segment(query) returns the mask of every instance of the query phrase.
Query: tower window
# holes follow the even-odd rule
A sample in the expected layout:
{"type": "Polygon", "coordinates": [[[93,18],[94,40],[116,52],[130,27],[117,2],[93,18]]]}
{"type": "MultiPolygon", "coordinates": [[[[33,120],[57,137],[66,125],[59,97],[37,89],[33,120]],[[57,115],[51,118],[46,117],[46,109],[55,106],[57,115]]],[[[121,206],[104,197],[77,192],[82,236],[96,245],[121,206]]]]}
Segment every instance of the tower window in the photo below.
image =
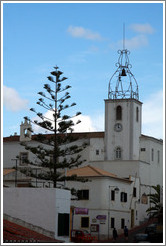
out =
{"type": "Polygon", "coordinates": [[[122,120],[122,107],[121,106],[117,106],[116,111],[116,120],[122,120]]]}
{"type": "Polygon", "coordinates": [[[139,110],[137,106],[136,108],[136,120],[138,123],[139,119],[139,110]]]}
{"type": "Polygon", "coordinates": [[[120,152],[122,152],[120,147],[117,147],[115,151],[115,158],[117,159],[121,159],[122,155],[122,153],[120,152]]]}
{"type": "Polygon", "coordinates": [[[160,151],[158,149],[157,153],[158,157],[158,164],[160,161],[160,151]]]}
{"type": "Polygon", "coordinates": [[[154,149],[152,149],[151,152],[151,159],[153,162],[154,158],[154,149]]]}

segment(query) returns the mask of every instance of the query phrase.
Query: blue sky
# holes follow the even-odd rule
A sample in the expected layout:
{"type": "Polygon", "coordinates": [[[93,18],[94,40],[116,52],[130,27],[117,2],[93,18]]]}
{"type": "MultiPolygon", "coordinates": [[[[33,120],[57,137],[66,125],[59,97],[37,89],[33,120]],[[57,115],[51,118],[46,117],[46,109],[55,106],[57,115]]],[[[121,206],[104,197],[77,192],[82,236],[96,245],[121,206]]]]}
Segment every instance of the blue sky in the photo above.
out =
{"type": "Polygon", "coordinates": [[[24,116],[35,117],[28,109],[32,107],[37,108],[36,101],[38,98],[37,92],[43,91],[43,84],[48,82],[47,79],[54,66],[58,65],[60,69],[68,79],[66,83],[72,86],[70,90],[72,101],[77,103],[75,111],[82,111],[82,122],[79,131],[100,131],[104,130],[104,99],[108,99],[108,88],[109,80],[116,69],[115,65],[119,57],[117,51],[123,48],[122,44],[123,32],[123,23],[125,23],[125,39],[126,47],[131,53],[129,57],[132,66],[131,70],[135,77],[138,83],[140,100],[143,104],[143,122],[142,133],[159,138],[163,137],[162,129],[163,95],[163,5],[161,2],[155,3],[151,2],[147,3],[114,3],[110,1],[106,3],[101,2],[85,3],[23,3],[3,3],[3,10],[3,117],[3,132],[4,136],[13,135],[16,131],[19,135],[19,128],[24,116]]]}

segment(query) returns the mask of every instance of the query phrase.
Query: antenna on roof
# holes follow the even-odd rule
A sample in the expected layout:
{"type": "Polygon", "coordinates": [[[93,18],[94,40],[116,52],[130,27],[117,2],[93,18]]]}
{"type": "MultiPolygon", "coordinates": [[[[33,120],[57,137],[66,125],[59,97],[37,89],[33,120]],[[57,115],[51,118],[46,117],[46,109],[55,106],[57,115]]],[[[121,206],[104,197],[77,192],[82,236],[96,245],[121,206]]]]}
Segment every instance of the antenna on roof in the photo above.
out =
{"type": "Polygon", "coordinates": [[[123,23],[123,51],[125,48],[125,23],[123,23]]]}

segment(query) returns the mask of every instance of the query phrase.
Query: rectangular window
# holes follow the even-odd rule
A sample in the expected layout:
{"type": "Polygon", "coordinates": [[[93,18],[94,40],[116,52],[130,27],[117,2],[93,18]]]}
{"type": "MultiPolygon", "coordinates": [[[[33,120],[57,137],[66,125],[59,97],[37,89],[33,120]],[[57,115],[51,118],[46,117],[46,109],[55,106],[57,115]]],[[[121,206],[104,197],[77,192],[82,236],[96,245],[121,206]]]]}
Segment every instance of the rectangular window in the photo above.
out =
{"type": "Polygon", "coordinates": [[[115,218],[111,218],[111,228],[114,228],[115,226],[115,218]]]}
{"type": "Polygon", "coordinates": [[[146,151],[146,148],[141,148],[141,151],[146,151]]]}
{"type": "Polygon", "coordinates": [[[99,151],[100,150],[96,149],[96,155],[99,155],[99,151]]]}
{"type": "Polygon", "coordinates": [[[89,217],[81,217],[81,227],[86,228],[90,227],[89,226],[89,217]]]}
{"type": "Polygon", "coordinates": [[[127,193],[123,192],[121,192],[121,202],[127,202],[127,193]]]}
{"type": "Polygon", "coordinates": [[[28,156],[28,152],[21,152],[20,155],[20,165],[24,165],[27,164],[28,156]]]}
{"type": "Polygon", "coordinates": [[[115,191],[113,190],[111,190],[111,200],[114,201],[115,199],[115,191]]]}
{"type": "Polygon", "coordinates": [[[158,163],[160,163],[160,151],[158,149],[157,154],[158,163]]]}
{"type": "Polygon", "coordinates": [[[139,119],[139,110],[137,106],[136,111],[136,120],[138,123],[139,119]]]}
{"type": "Polygon", "coordinates": [[[133,197],[136,197],[136,187],[133,187],[133,197]]]}
{"type": "Polygon", "coordinates": [[[154,149],[152,149],[151,152],[151,159],[153,162],[154,158],[154,149]]]}
{"type": "Polygon", "coordinates": [[[78,196],[78,200],[89,200],[89,190],[78,190],[77,194],[78,196]]]}
{"type": "Polygon", "coordinates": [[[59,213],[58,214],[58,236],[69,236],[69,214],[63,213],[65,214],[59,213]]]}
{"type": "Polygon", "coordinates": [[[121,220],[121,229],[123,229],[125,225],[125,219],[123,217],[121,220]]]}
{"type": "Polygon", "coordinates": [[[115,153],[116,160],[117,159],[121,159],[121,148],[119,147],[117,147],[115,153]]]}

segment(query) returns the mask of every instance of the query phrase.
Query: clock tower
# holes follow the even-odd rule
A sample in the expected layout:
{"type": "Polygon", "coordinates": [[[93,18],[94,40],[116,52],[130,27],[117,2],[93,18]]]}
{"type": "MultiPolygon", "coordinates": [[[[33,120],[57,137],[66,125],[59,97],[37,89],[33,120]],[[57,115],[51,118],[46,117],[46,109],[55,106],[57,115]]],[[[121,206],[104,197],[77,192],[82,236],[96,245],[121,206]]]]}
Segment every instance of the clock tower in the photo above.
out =
{"type": "Polygon", "coordinates": [[[131,69],[131,65],[128,57],[129,53],[128,49],[118,50],[119,56],[118,62],[116,63],[117,69],[112,76],[109,82],[108,95],[108,99],[105,100],[105,160],[139,160],[139,140],[141,133],[142,111],[142,104],[139,100],[138,84],[134,76],[130,70],[131,69]]]}

